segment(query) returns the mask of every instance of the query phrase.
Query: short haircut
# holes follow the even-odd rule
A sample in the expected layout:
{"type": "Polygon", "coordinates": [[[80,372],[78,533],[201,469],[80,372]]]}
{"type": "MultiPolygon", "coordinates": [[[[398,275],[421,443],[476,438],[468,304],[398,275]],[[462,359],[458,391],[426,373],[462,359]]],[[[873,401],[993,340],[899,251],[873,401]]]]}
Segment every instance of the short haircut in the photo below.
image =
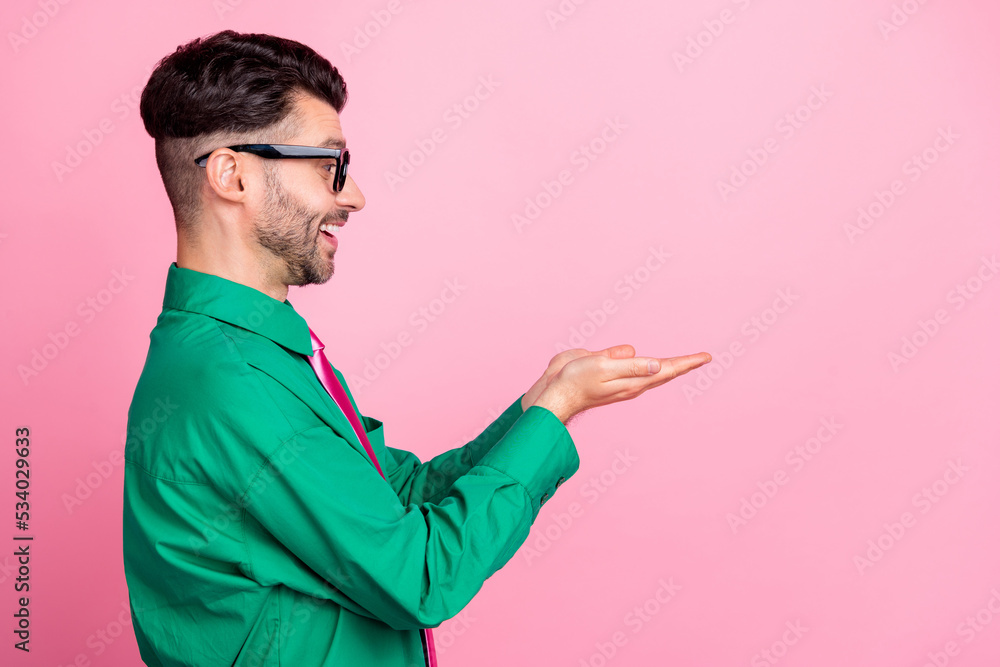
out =
{"type": "Polygon", "coordinates": [[[337,69],[325,58],[299,42],[266,34],[247,34],[226,30],[204,38],[195,38],[158,62],[141,95],[140,112],[146,131],[155,141],[156,162],[173,210],[178,230],[193,231],[193,223],[201,213],[200,192],[204,182],[203,170],[195,164],[194,159],[219,147],[244,143],[275,143],[294,131],[299,119],[292,113],[296,100],[303,95],[311,95],[328,103],[340,114],[347,100],[346,85],[337,69]]]}

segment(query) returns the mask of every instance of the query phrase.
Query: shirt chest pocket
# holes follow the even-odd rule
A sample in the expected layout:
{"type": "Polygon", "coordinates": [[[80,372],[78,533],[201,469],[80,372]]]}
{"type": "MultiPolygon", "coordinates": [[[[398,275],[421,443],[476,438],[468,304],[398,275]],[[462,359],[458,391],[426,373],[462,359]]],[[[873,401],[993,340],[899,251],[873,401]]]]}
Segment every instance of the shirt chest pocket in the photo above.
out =
{"type": "Polygon", "coordinates": [[[370,445],[378,460],[380,466],[385,470],[387,462],[387,453],[384,437],[383,422],[370,417],[363,416],[361,422],[366,431],[366,435],[370,445]]]}

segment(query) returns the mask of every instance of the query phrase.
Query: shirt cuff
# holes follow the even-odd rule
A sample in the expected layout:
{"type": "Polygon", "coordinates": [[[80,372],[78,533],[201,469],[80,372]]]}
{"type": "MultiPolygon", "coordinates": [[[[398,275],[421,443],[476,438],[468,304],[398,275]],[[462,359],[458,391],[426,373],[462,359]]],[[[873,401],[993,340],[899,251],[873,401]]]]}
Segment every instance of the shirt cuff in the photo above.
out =
{"type": "Polygon", "coordinates": [[[537,511],[555,492],[558,487],[579,469],[580,461],[575,444],[564,424],[550,410],[532,404],[511,427],[503,438],[480,460],[478,465],[490,467],[507,475],[520,483],[531,497],[533,508],[537,511]]]}
{"type": "Polygon", "coordinates": [[[524,393],[523,393],[511,404],[487,427],[486,431],[488,439],[495,443],[500,440],[503,436],[510,428],[524,413],[521,404],[524,393]]]}

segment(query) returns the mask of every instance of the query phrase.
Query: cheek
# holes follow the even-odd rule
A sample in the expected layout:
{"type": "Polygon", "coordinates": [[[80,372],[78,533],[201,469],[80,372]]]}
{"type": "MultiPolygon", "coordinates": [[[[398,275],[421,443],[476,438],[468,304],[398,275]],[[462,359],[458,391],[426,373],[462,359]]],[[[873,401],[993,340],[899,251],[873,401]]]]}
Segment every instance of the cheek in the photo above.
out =
{"type": "Polygon", "coordinates": [[[329,210],[330,206],[329,198],[325,196],[322,191],[315,192],[303,193],[297,198],[297,202],[300,209],[318,220],[324,216],[329,210]]]}
{"type": "Polygon", "coordinates": [[[292,216],[291,224],[300,227],[308,232],[318,232],[317,227],[327,211],[327,204],[323,201],[322,196],[318,197],[314,194],[300,193],[290,193],[287,210],[292,216]]]}
{"type": "Polygon", "coordinates": [[[319,210],[326,206],[323,183],[319,177],[314,175],[303,175],[301,181],[286,185],[285,194],[287,199],[294,203],[295,208],[300,209],[319,210]]]}

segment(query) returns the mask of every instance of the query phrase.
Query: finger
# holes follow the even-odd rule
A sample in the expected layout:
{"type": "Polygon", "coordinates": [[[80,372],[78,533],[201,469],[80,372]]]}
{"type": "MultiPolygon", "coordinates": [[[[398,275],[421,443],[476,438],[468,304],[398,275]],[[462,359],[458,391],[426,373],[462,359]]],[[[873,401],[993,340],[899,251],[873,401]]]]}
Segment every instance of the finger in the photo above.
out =
{"type": "Polygon", "coordinates": [[[664,373],[669,375],[671,379],[695,369],[711,361],[712,359],[711,355],[703,352],[691,355],[687,355],[663,359],[661,359],[661,368],[658,374],[664,373]]]}
{"type": "Polygon", "coordinates": [[[662,360],[652,357],[629,357],[627,358],[617,358],[605,363],[605,374],[604,381],[612,381],[620,379],[639,378],[647,378],[657,375],[664,370],[662,360]]]}
{"type": "Polygon", "coordinates": [[[579,358],[592,356],[594,353],[588,350],[579,348],[562,351],[550,360],[549,370],[555,372],[565,366],[569,362],[579,358]]]}
{"type": "Polygon", "coordinates": [[[675,377],[707,363],[713,358],[707,352],[661,359],[653,357],[637,357],[629,359],[627,363],[622,365],[619,369],[622,377],[639,377],[665,374],[675,377]]]}
{"type": "Polygon", "coordinates": [[[630,390],[638,389],[642,391],[665,383],[707,363],[713,358],[707,353],[693,354],[663,359],[645,357],[623,360],[618,364],[612,366],[611,377],[607,380],[615,389],[630,390]],[[651,372],[650,363],[659,364],[659,370],[651,372]]]}
{"type": "Polygon", "coordinates": [[[592,353],[583,349],[578,348],[576,349],[570,349],[560,352],[551,358],[548,367],[550,371],[554,369],[557,370],[561,368],[568,362],[581,356],[588,356],[592,353]]]}
{"type": "Polygon", "coordinates": [[[628,344],[621,344],[598,351],[592,354],[604,355],[610,358],[631,358],[635,356],[635,348],[628,344]]]}

